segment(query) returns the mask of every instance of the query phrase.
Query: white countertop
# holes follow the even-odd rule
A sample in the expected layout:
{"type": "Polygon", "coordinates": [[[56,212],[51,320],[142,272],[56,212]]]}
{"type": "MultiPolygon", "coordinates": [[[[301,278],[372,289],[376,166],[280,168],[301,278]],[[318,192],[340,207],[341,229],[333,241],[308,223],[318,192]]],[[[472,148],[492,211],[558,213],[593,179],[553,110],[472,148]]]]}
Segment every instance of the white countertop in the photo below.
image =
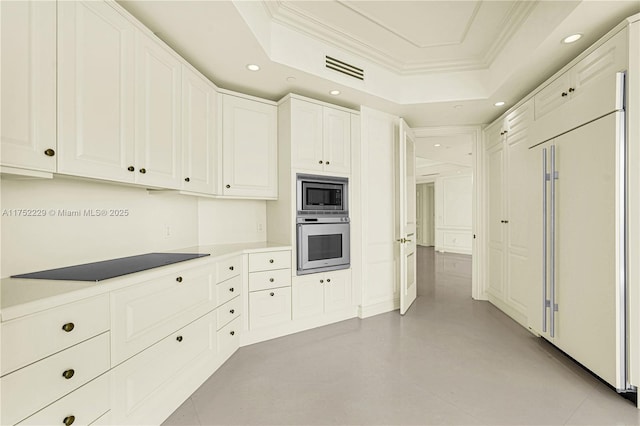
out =
{"type": "Polygon", "coordinates": [[[97,282],[8,278],[0,279],[0,315],[1,321],[5,321],[44,310],[67,303],[112,291],[178,271],[186,267],[205,265],[225,257],[248,253],[253,253],[280,250],[290,250],[292,246],[267,242],[257,242],[253,243],[245,243],[188,247],[161,251],[176,253],[209,253],[210,256],[194,259],[97,282]]]}

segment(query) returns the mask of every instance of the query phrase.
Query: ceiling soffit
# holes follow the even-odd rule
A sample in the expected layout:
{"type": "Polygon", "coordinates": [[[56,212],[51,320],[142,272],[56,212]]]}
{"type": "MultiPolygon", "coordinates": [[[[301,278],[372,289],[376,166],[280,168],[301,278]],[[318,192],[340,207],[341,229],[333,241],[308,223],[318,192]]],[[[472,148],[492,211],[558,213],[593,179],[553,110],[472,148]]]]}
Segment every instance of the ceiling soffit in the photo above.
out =
{"type": "Polygon", "coordinates": [[[513,35],[521,28],[538,1],[421,1],[399,1],[389,2],[367,1],[314,1],[262,0],[264,7],[271,20],[299,32],[318,39],[379,64],[397,73],[406,74],[487,69],[513,35]]]}

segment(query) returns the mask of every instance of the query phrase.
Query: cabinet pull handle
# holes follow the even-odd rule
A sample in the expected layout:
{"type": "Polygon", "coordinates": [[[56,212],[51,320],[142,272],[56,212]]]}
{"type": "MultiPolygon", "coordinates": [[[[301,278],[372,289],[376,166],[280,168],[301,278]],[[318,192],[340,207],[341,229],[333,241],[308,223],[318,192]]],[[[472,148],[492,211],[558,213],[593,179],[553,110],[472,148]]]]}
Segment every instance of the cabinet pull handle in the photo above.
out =
{"type": "Polygon", "coordinates": [[[132,172],[136,171],[135,170],[134,166],[130,166],[126,169],[129,171],[132,172]]]}
{"type": "Polygon", "coordinates": [[[507,224],[510,222],[508,220],[504,220],[504,223],[507,224]]]}
{"type": "Polygon", "coordinates": [[[323,283],[325,281],[321,279],[320,282],[321,283],[323,283]]]}
{"type": "Polygon", "coordinates": [[[63,372],[62,375],[65,379],[70,379],[74,376],[75,372],[74,369],[68,369],[63,372]]]}
{"type": "Polygon", "coordinates": [[[575,88],[569,88],[568,91],[570,93],[574,92],[575,90],[575,88]]]}
{"type": "Polygon", "coordinates": [[[270,282],[274,282],[274,278],[270,278],[269,281],[270,282]]]}
{"type": "Polygon", "coordinates": [[[234,266],[230,266],[229,269],[229,270],[233,271],[234,270],[234,266]]]}
{"type": "Polygon", "coordinates": [[[232,308],[229,312],[231,313],[229,314],[234,314],[235,312],[234,308],[233,310],[232,308]]]}
{"type": "Polygon", "coordinates": [[[71,415],[66,417],[63,419],[63,424],[67,426],[68,426],[72,425],[75,421],[75,416],[71,415]]]}
{"type": "Polygon", "coordinates": [[[45,155],[51,157],[55,155],[55,151],[54,150],[49,148],[50,149],[46,149],[44,152],[45,155]]]}
{"type": "Polygon", "coordinates": [[[141,168],[140,170],[139,168],[139,172],[142,174],[145,174],[146,173],[146,169],[145,168],[141,168]]]}
{"type": "Polygon", "coordinates": [[[563,92],[562,91],[561,96],[564,97],[568,96],[568,93],[567,92],[563,92]]]}
{"type": "Polygon", "coordinates": [[[230,292],[234,292],[234,288],[232,286],[229,290],[230,292]]]}
{"type": "Polygon", "coordinates": [[[326,281],[328,284],[331,280],[330,279],[326,279],[326,281]]]}
{"type": "Polygon", "coordinates": [[[270,264],[274,263],[274,259],[269,259],[269,263],[272,263],[270,264]]]}
{"type": "Polygon", "coordinates": [[[73,322],[69,322],[71,323],[67,323],[62,326],[62,330],[66,331],[64,332],[69,332],[73,331],[73,330],[75,326],[73,322]]]}
{"type": "Polygon", "coordinates": [[[231,186],[227,184],[227,185],[224,186],[228,189],[232,187],[231,186]]]}
{"type": "Polygon", "coordinates": [[[180,276],[176,278],[176,281],[180,283],[183,281],[183,278],[180,276]]]}
{"type": "Polygon", "coordinates": [[[231,331],[230,334],[232,336],[236,335],[235,334],[235,331],[231,331]]]}
{"type": "Polygon", "coordinates": [[[270,296],[274,296],[276,294],[274,292],[270,292],[270,296]]]}
{"type": "Polygon", "coordinates": [[[321,160],[319,160],[319,164],[323,164],[323,161],[321,160]]]}
{"type": "Polygon", "coordinates": [[[182,342],[183,338],[182,336],[177,336],[176,339],[178,342],[182,342]]]}
{"type": "Polygon", "coordinates": [[[186,181],[184,182],[190,182],[190,178],[188,177],[187,176],[184,180],[186,181]]]}

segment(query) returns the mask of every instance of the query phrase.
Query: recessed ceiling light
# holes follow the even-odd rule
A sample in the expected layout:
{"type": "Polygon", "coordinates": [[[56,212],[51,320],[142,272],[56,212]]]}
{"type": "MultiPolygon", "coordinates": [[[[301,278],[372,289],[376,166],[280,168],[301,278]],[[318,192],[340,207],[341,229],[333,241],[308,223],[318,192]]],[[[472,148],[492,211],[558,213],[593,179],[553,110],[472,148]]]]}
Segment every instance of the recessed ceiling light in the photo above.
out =
{"type": "Polygon", "coordinates": [[[255,64],[249,64],[246,66],[248,70],[253,71],[258,71],[260,70],[260,66],[255,64]]]}
{"type": "Polygon", "coordinates": [[[439,147],[442,145],[438,143],[437,143],[433,145],[435,146],[433,147],[439,147]]]}
{"type": "Polygon", "coordinates": [[[500,102],[496,102],[494,105],[498,107],[501,106],[505,105],[505,102],[503,101],[498,101],[500,102]]]}
{"type": "Polygon", "coordinates": [[[582,36],[582,34],[578,33],[574,34],[573,34],[566,37],[562,40],[562,43],[567,44],[573,43],[580,39],[582,36]]]}
{"type": "Polygon", "coordinates": [[[286,79],[287,82],[295,82],[296,80],[296,78],[292,76],[288,77],[286,79]]]}
{"type": "Polygon", "coordinates": [[[340,94],[341,92],[338,90],[331,90],[329,93],[332,95],[336,96],[340,94]]]}
{"type": "Polygon", "coordinates": [[[463,105],[454,105],[453,108],[458,109],[464,108],[463,107],[463,105]]]}

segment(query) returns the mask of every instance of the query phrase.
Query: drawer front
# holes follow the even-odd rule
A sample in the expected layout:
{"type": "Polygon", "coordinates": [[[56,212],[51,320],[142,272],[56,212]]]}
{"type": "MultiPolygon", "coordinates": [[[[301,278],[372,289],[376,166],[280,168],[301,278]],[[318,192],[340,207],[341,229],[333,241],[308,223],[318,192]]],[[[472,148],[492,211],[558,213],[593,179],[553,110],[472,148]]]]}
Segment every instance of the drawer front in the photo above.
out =
{"type": "Polygon", "coordinates": [[[210,266],[190,269],[112,293],[111,337],[112,341],[112,367],[130,357],[215,308],[217,304],[214,277],[215,269],[210,266]]]}
{"type": "Polygon", "coordinates": [[[73,421],[72,425],[89,425],[98,419],[109,410],[109,373],[106,373],[45,408],[32,416],[19,423],[21,425],[63,425],[68,421],[73,421]]]}
{"type": "Polygon", "coordinates": [[[217,360],[216,313],[211,312],[172,334],[149,348],[118,366],[111,371],[111,422],[118,425],[129,424],[160,424],[213,373],[217,360]]]}
{"type": "Polygon", "coordinates": [[[236,318],[217,332],[218,348],[219,354],[223,360],[226,359],[238,349],[239,345],[239,334],[242,326],[240,318],[236,318]]]}
{"type": "Polygon", "coordinates": [[[268,270],[291,268],[291,253],[290,249],[285,251],[279,251],[249,254],[249,272],[263,271],[268,270]]]}
{"type": "Polygon", "coordinates": [[[109,330],[109,294],[90,298],[6,322],[1,324],[1,364],[2,376],[57,352],[109,330]]]}
{"type": "Polygon", "coordinates": [[[242,265],[242,259],[241,255],[236,257],[227,259],[217,262],[217,278],[216,282],[220,283],[240,274],[242,265]]]}
{"type": "Polygon", "coordinates": [[[255,272],[249,274],[249,291],[258,291],[272,288],[285,287],[291,286],[291,269],[281,269],[278,270],[255,272]]]}
{"type": "Polygon", "coordinates": [[[32,414],[98,376],[109,369],[109,333],[104,333],[87,341],[72,347],[15,372],[0,378],[2,415],[1,424],[14,424],[32,414]],[[68,379],[64,377],[63,373],[70,375],[68,379]]]}
{"type": "Polygon", "coordinates": [[[217,314],[217,322],[218,330],[240,315],[241,308],[242,298],[236,297],[228,302],[221,306],[216,310],[217,314]]]}
{"type": "Polygon", "coordinates": [[[241,276],[237,276],[228,280],[217,285],[217,297],[219,305],[223,304],[232,299],[240,295],[241,291],[242,284],[242,280],[241,276]]]}
{"type": "Polygon", "coordinates": [[[282,287],[284,288],[273,289],[249,293],[249,327],[252,330],[284,323],[291,320],[291,287],[282,287]]]}

